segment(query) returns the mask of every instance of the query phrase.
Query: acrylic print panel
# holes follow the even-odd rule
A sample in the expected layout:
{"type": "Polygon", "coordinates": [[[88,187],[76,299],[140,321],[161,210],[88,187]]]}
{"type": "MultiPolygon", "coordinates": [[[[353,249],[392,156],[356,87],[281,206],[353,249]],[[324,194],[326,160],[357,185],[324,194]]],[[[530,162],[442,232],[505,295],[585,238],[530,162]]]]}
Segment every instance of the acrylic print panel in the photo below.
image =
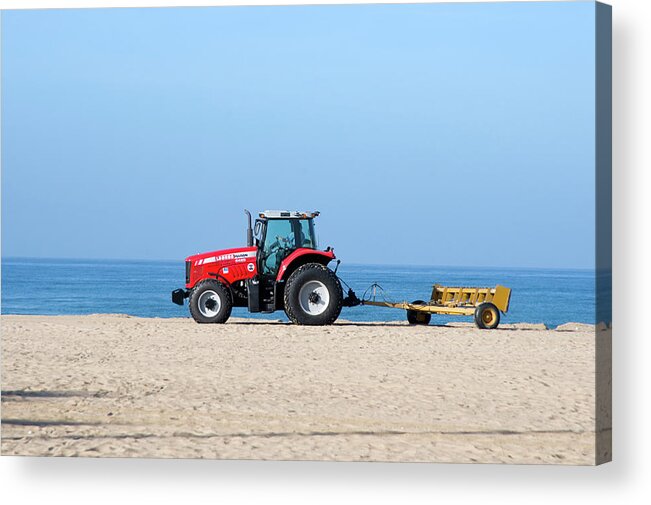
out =
{"type": "Polygon", "coordinates": [[[513,3],[7,11],[2,13],[2,455],[490,463],[596,464],[610,460],[610,7],[592,2],[513,3]]]}

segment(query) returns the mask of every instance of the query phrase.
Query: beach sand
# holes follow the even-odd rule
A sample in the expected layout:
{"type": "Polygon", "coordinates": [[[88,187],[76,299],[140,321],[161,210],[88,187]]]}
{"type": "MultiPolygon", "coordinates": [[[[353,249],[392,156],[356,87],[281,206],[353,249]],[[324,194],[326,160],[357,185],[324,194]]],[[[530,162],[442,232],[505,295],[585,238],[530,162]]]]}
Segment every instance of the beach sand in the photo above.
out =
{"type": "Polygon", "coordinates": [[[234,319],[223,325],[200,325],[189,319],[140,318],[120,315],[62,316],[2,316],[2,455],[374,461],[595,464],[595,337],[594,328],[578,325],[575,331],[544,330],[536,326],[505,325],[496,330],[479,330],[470,325],[413,327],[403,323],[339,323],[328,327],[303,327],[285,323],[234,319]]]}

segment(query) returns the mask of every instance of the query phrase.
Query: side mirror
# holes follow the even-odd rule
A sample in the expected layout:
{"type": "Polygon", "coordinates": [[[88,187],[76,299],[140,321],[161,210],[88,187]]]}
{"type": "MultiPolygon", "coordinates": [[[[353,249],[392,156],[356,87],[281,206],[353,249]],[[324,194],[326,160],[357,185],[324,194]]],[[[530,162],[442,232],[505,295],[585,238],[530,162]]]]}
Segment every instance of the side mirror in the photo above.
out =
{"type": "Polygon", "coordinates": [[[256,236],[259,236],[261,228],[261,223],[260,221],[256,221],[254,229],[254,232],[256,236]]]}

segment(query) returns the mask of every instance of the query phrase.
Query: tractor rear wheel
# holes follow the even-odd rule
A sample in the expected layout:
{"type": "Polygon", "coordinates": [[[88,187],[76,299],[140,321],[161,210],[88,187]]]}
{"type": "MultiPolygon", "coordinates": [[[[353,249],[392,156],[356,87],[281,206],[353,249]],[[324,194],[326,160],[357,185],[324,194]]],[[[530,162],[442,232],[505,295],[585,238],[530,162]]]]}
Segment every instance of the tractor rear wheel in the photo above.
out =
{"type": "MultiPolygon", "coordinates": [[[[428,325],[431,320],[431,314],[427,312],[415,310],[407,310],[407,319],[410,325],[428,325]]],[[[411,303],[411,305],[427,305],[424,301],[420,300],[416,300],[411,303]]]]}
{"type": "Polygon", "coordinates": [[[477,306],[475,311],[474,318],[477,327],[481,329],[493,329],[498,326],[500,319],[499,311],[495,305],[489,302],[485,302],[477,306]]]}
{"type": "Polygon", "coordinates": [[[285,311],[289,319],[293,322],[300,325],[330,325],[337,319],[342,309],[343,293],[340,283],[335,273],[323,265],[316,263],[309,263],[300,267],[289,277],[284,290],[284,301],[285,311]]]}
{"type": "Polygon", "coordinates": [[[194,320],[198,323],[225,323],[231,315],[232,305],[232,301],[228,289],[221,283],[215,280],[204,280],[194,287],[190,295],[189,304],[190,312],[194,320]]]}

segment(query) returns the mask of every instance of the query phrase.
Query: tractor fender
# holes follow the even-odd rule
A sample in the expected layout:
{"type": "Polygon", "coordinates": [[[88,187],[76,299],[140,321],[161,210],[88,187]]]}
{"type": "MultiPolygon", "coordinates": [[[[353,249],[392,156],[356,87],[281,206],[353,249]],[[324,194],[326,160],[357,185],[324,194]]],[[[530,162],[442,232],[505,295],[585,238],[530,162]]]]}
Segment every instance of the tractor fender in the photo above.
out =
{"type": "Polygon", "coordinates": [[[331,261],[336,258],[333,250],[325,251],[320,251],[312,249],[300,248],[294,251],[282,261],[277,274],[276,281],[286,280],[297,268],[307,263],[319,263],[325,266],[331,261]]]}

